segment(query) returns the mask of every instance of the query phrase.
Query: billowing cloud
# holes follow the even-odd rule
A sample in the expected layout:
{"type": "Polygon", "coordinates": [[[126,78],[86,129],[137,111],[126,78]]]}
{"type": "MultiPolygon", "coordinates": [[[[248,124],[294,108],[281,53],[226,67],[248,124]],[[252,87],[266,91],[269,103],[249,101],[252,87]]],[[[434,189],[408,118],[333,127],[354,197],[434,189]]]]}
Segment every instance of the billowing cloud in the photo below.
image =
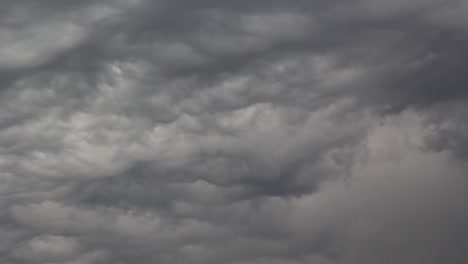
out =
{"type": "Polygon", "coordinates": [[[468,144],[466,107],[468,100],[466,73],[468,35],[467,4],[460,0],[389,1],[385,0],[319,1],[189,1],[107,0],[63,1],[2,0],[0,18],[0,262],[7,264],[36,263],[98,264],[157,263],[234,263],[238,264],[289,263],[347,264],[352,263],[463,263],[468,260],[465,224],[468,219],[466,201],[468,144]]]}

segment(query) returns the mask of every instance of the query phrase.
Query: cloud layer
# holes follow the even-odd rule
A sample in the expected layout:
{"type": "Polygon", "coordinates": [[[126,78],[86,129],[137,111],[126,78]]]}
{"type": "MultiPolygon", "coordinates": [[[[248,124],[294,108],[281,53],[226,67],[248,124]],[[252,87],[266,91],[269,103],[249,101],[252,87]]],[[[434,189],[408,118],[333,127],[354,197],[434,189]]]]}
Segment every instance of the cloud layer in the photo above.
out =
{"type": "Polygon", "coordinates": [[[64,1],[2,0],[0,15],[0,253],[1,264],[42,263],[46,264],[214,263],[258,264],[441,263],[467,263],[467,186],[468,130],[466,108],[468,101],[467,76],[468,4],[460,0],[421,0],[415,1],[361,0],[345,1],[187,1],[108,0],[64,1]]]}

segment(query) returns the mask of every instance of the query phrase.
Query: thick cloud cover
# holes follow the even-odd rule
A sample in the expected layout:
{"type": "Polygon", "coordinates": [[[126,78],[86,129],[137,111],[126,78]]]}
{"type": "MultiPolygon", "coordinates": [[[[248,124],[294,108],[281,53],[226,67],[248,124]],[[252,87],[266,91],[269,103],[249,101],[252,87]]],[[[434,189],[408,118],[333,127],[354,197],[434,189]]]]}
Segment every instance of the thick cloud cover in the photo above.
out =
{"type": "Polygon", "coordinates": [[[468,263],[468,208],[467,201],[468,179],[466,164],[468,157],[468,79],[465,72],[468,67],[468,3],[462,0],[433,0],[399,1],[389,0],[313,1],[111,0],[58,1],[54,0],[0,0],[0,219],[0,263],[95,264],[165,263],[314,264],[468,263]]]}

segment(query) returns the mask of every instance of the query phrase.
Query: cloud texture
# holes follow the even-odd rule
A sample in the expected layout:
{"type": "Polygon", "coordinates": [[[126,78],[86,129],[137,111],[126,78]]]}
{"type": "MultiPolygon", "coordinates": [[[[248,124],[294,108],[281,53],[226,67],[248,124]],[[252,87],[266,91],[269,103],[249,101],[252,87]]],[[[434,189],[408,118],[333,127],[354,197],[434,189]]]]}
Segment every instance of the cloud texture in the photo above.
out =
{"type": "Polygon", "coordinates": [[[0,0],[0,219],[0,264],[120,264],[187,263],[278,264],[439,263],[456,264],[468,262],[467,160],[468,156],[468,79],[465,72],[468,67],[468,3],[462,0],[433,0],[399,1],[389,0],[313,1],[111,0],[58,1],[54,0],[0,0]]]}

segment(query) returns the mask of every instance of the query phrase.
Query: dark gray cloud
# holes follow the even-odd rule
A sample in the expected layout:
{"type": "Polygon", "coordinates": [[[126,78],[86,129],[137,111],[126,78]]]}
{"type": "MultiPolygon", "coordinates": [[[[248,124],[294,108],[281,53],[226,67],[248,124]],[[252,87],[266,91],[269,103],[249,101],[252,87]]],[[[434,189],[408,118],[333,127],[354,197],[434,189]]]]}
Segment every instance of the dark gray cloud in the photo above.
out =
{"type": "Polygon", "coordinates": [[[388,0],[318,1],[187,1],[107,0],[63,1],[2,0],[0,15],[0,262],[7,264],[38,263],[50,264],[211,263],[255,264],[266,263],[304,264],[395,263],[463,263],[468,261],[465,224],[468,219],[466,203],[468,142],[466,106],[468,98],[466,73],[468,34],[467,20],[468,4],[460,0],[392,1],[388,0]]]}

